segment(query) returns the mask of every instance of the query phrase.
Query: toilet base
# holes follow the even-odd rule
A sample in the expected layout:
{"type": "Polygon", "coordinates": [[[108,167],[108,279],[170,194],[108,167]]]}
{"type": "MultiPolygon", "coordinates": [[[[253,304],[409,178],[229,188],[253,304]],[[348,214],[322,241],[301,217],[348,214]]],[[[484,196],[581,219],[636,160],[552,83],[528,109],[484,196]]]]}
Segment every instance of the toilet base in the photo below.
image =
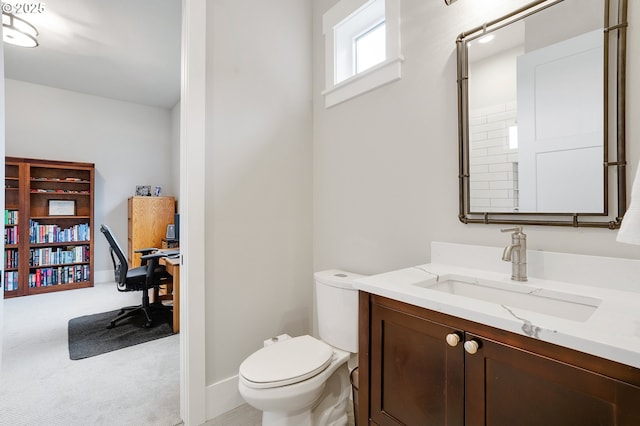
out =
{"type": "Polygon", "coordinates": [[[347,407],[349,403],[349,395],[351,389],[349,379],[349,371],[346,363],[343,363],[332,375],[326,382],[322,395],[316,403],[310,408],[296,412],[270,411],[263,411],[262,426],[346,426],[348,422],[347,413],[347,407]]]}

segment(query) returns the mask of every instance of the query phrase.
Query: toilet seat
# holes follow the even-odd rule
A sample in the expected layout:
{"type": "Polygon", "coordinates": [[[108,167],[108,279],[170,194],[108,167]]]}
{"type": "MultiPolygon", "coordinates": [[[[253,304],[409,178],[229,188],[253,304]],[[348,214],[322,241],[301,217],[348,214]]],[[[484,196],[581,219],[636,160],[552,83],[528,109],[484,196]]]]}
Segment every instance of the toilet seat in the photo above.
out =
{"type": "Polygon", "coordinates": [[[250,355],[241,365],[239,371],[241,380],[249,387],[260,389],[284,386],[303,381],[320,373],[330,365],[334,352],[332,347],[321,341],[310,336],[306,335],[288,339],[278,343],[267,346],[250,355]]]}

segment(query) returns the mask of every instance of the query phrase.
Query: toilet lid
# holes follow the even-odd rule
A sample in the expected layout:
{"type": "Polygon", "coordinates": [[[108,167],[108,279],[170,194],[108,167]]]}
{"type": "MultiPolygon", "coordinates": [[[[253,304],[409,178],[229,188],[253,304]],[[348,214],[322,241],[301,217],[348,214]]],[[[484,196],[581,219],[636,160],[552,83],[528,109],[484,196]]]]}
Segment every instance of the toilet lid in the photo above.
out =
{"type": "Polygon", "coordinates": [[[250,355],[240,366],[239,373],[248,385],[255,388],[268,388],[287,385],[299,382],[314,376],[324,370],[332,362],[333,349],[325,343],[307,335],[289,339],[265,347],[250,355]]]}

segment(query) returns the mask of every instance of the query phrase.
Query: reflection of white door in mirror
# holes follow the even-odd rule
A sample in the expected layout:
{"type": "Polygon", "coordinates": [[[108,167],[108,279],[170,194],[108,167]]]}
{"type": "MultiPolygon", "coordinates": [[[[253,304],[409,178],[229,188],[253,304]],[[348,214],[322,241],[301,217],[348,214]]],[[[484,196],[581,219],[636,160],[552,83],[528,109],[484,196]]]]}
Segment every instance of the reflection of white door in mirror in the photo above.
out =
{"type": "Polygon", "coordinates": [[[521,212],[565,212],[600,213],[604,212],[603,139],[603,47],[602,28],[522,55],[518,59],[517,72],[519,163],[519,201],[521,212]]]}

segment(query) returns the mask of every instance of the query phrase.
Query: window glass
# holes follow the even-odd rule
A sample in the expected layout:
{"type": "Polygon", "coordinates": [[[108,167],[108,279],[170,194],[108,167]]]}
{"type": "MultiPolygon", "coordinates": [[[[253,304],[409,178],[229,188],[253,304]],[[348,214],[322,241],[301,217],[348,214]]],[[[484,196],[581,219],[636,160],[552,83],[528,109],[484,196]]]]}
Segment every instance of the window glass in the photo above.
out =
{"type": "Polygon", "coordinates": [[[379,63],[383,62],[386,58],[386,38],[385,23],[382,22],[355,39],[355,70],[356,74],[364,71],[379,63]]]}

